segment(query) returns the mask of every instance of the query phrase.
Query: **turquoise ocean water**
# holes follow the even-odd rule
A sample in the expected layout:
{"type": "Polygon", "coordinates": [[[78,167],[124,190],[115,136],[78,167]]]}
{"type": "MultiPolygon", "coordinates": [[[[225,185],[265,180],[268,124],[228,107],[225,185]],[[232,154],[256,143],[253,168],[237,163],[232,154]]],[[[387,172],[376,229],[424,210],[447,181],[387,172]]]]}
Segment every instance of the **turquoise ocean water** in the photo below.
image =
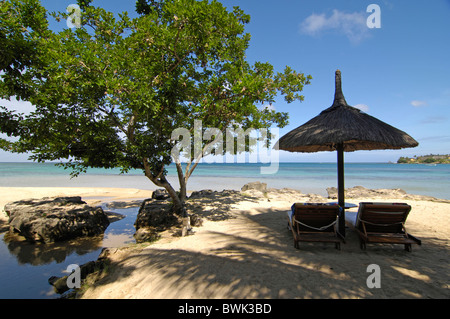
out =
{"type": "MultiPolygon", "coordinates": [[[[232,189],[239,189],[246,183],[252,181],[261,181],[267,183],[268,187],[279,188],[287,187],[300,190],[305,193],[314,193],[326,195],[326,187],[337,186],[337,170],[336,163],[279,163],[277,168],[272,165],[273,174],[263,174],[261,170],[270,166],[270,164],[248,163],[221,164],[217,163],[208,164],[200,163],[188,182],[188,190],[211,189],[215,190],[232,189]]],[[[419,164],[356,163],[345,163],[345,187],[362,186],[369,188],[400,188],[412,194],[418,194],[450,199],[450,164],[433,165],[419,164]]],[[[8,186],[13,187],[37,187],[41,186],[54,187],[126,187],[145,189],[156,189],[155,185],[144,176],[142,171],[138,170],[122,175],[119,169],[108,170],[102,169],[89,169],[87,173],[71,179],[68,171],[51,163],[0,163],[0,187],[8,186]]],[[[176,188],[178,185],[175,167],[171,166],[168,169],[168,179],[176,188]]]]}
{"type": "MultiPolygon", "coordinates": [[[[0,234],[0,298],[58,298],[48,283],[48,278],[54,275],[61,276],[70,264],[81,264],[97,259],[102,247],[111,247],[110,243],[126,243],[133,242],[134,226],[138,207],[113,210],[118,213],[123,214],[127,217],[110,225],[101,238],[85,239],[70,244],[64,243],[52,245],[10,242],[4,241],[4,234],[0,234]]],[[[261,168],[268,168],[269,164],[248,163],[244,164],[216,164],[199,164],[188,184],[188,190],[211,189],[215,190],[230,189],[240,189],[246,182],[259,181],[267,183],[268,187],[279,188],[287,187],[300,190],[305,193],[314,193],[327,196],[326,187],[337,187],[337,163],[280,163],[274,174],[261,174],[261,168]]],[[[360,185],[369,188],[400,188],[412,194],[427,195],[450,200],[450,165],[400,164],[372,163],[345,163],[345,187],[351,187],[360,185]]],[[[119,170],[90,169],[87,173],[70,180],[69,172],[51,163],[0,163],[0,187],[128,187],[153,190],[157,188],[138,170],[122,176],[119,170]]],[[[174,187],[178,186],[175,167],[168,167],[168,178],[174,187]]]]}

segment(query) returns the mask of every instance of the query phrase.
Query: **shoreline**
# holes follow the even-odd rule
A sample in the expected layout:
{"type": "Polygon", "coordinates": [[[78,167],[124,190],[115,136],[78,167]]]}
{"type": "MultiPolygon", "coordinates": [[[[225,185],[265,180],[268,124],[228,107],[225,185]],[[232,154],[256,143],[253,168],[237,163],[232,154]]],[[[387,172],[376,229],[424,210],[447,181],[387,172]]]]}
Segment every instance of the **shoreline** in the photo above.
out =
{"type": "MultiPolygon", "coordinates": [[[[261,174],[260,169],[266,165],[256,163],[232,164],[200,163],[195,172],[189,180],[188,189],[198,191],[206,188],[219,191],[226,189],[240,189],[245,183],[259,181],[267,183],[268,187],[277,188],[289,187],[307,193],[313,193],[326,196],[326,188],[336,186],[336,163],[309,163],[281,162],[276,174],[261,174]]],[[[158,188],[142,174],[119,174],[117,170],[92,169],[76,178],[70,178],[67,171],[50,163],[31,163],[0,165],[0,171],[4,174],[0,181],[0,187],[38,187],[42,186],[57,187],[112,187],[154,190],[158,188]]],[[[346,163],[346,187],[351,187],[359,185],[374,189],[381,188],[401,188],[411,194],[418,194],[438,197],[450,200],[449,194],[445,190],[450,187],[450,182],[445,178],[450,172],[450,165],[431,167],[424,165],[392,165],[384,163],[346,163]]],[[[173,167],[168,169],[168,179],[175,189],[179,187],[176,171],[173,167]]]]}
{"type": "MultiPolygon", "coordinates": [[[[381,197],[375,198],[351,198],[350,202],[371,201],[407,202],[413,207],[406,224],[408,232],[423,240],[421,246],[414,246],[412,252],[404,252],[402,245],[369,245],[365,251],[360,249],[356,233],[349,229],[341,251],[336,250],[333,245],[314,243],[303,243],[299,250],[293,247],[292,234],[287,228],[286,212],[295,201],[336,201],[319,196],[288,189],[269,189],[265,194],[252,190],[246,191],[244,198],[229,197],[208,197],[201,208],[205,213],[203,226],[194,227],[194,234],[184,237],[175,237],[168,233],[154,243],[131,245],[108,250],[109,270],[105,277],[91,284],[80,297],[89,299],[104,298],[159,298],[163,299],[258,298],[448,298],[450,294],[450,280],[448,271],[450,242],[449,203],[415,199],[381,197]],[[366,286],[367,268],[371,264],[380,265],[382,282],[381,289],[371,289],[366,286]]],[[[1,187],[0,205],[10,201],[28,197],[39,197],[63,195],[77,195],[90,204],[113,201],[124,201],[151,197],[152,191],[126,188],[57,188],[53,187],[29,188],[1,187]]]]}

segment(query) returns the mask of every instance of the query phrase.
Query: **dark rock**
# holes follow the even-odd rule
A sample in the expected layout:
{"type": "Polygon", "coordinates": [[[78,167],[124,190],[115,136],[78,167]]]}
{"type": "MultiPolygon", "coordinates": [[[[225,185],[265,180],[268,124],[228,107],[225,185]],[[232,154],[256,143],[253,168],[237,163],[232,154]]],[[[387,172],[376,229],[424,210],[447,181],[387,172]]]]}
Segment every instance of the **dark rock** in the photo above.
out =
{"type": "Polygon", "coordinates": [[[210,189],[205,189],[207,190],[193,191],[189,197],[190,199],[199,198],[219,193],[216,191],[214,191],[210,189]]]}
{"type": "Polygon", "coordinates": [[[194,213],[190,214],[189,215],[190,221],[190,225],[195,227],[199,227],[203,225],[203,220],[198,214],[194,213]]]}
{"type": "Polygon", "coordinates": [[[10,232],[18,233],[28,241],[38,241],[47,243],[71,239],[83,236],[89,236],[102,234],[110,223],[108,217],[104,212],[101,207],[92,207],[88,205],[78,197],[62,197],[22,200],[6,204],[4,209],[9,217],[10,232]]]}
{"type": "Polygon", "coordinates": [[[164,189],[158,189],[154,191],[153,191],[152,195],[152,199],[160,200],[164,200],[169,198],[170,197],[168,191],[164,189]]]}
{"type": "Polygon", "coordinates": [[[151,199],[147,199],[143,201],[139,210],[135,224],[136,229],[143,227],[152,227],[164,229],[176,225],[178,221],[178,219],[174,214],[172,207],[172,204],[168,201],[163,201],[151,199]]]}
{"type": "Polygon", "coordinates": [[[136,229],[135,239],[141,241],[145,241],[144,239],[149,239],[154,240],[155,234],[180,224],[180,220],[174,213],[171,202],[164,200],[147,199],[142,202],[142,204],[140,208],[134,225],[136,229]],[[146,229],[140,231],[141,227],[146,229]]]}
{"type": "Polygon", "coordinates": [[[155,241],[160,238],[160,236],[158,232],[155,228],[151,227],[142,227],[138,229],[134,235],[134,236],[136,243],[148,242],[152,242],[155,241]]]}
{"type": "Polygon", "coordinates": [[[7,222],[7,220],[4,220],[0,218],[0,233],[5,232],[9,230],[9,226],[7,222]]]}
{"type": "Polygon", "coordinates": [[[49,284],[53,286],[55,291],[60,294],[64,293],[65,292],[69,289],[67,285],[67,280],[68,276],[60,277],[55,276],[51,276],[48,280],[49,284]]]}
{"type": "MultiPolygon", "coordinates": [[[[98,258],[100,259],[94,261],[90,261],[80,266],[80,281],[86,279],[89,274],[99,271],[102,271],[105,267],[107,260],[98,258]]],[[[67,285],[68,276],[59,277],[55,276],[51,276],[48,280],[49,284],[53,286],[55,290],[58,294],[62,294],[70,289],[67,285]]]]}

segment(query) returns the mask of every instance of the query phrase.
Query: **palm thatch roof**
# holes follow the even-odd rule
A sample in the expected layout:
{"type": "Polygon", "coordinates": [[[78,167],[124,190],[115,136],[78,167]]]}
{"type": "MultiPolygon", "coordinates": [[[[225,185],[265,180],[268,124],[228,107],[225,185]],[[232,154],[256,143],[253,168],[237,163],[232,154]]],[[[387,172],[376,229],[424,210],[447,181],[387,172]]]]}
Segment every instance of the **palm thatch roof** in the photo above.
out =
{"type": "Polygon", "coordinates": [[[406,133],[369,115],[354,107],[348,105],[342,92],[341,85],[341,73],[338,69],[335,74],[335,95],[333,105],[323,111],[317,116],[283,136],[279,140],[274,148],[294,152],[307,152],[330,151],[336,150],[338,144],[343,144],[343,150],[347,152],[358,150],[393,149],[416,147],[419,143],[406,133]]]}

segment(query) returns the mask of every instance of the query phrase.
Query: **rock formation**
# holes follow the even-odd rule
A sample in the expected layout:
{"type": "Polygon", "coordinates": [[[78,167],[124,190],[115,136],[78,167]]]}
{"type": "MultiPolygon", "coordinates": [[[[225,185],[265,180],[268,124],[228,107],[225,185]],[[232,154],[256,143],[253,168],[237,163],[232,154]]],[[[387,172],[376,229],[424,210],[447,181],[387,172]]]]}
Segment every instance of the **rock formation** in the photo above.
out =
{"type": "Polygon", "coordinates": [[[40,199],[30,199],[13,202],[7,204],[4,209],[9,218],[9,224],[10,232],[17,233],[22,236],[28,241],[34,242],[38,241],[47,243],[71,239],[82,236],[89,236],[102,234],[110,223],[108,217],[101,207],[92,207],[88,205],[78,196],[72,197],[47,197],[40,199]]]}
{"type": "Polygon", "coordinates": [[[180,223],[179,218],[173,213],[172,204],[167,200],[147,199],[142,202],[135,223],[136,232],[134,236],[137,243],[138,242],[153,241],[159,238],[159,232],[163,231],[180,223]]]}

